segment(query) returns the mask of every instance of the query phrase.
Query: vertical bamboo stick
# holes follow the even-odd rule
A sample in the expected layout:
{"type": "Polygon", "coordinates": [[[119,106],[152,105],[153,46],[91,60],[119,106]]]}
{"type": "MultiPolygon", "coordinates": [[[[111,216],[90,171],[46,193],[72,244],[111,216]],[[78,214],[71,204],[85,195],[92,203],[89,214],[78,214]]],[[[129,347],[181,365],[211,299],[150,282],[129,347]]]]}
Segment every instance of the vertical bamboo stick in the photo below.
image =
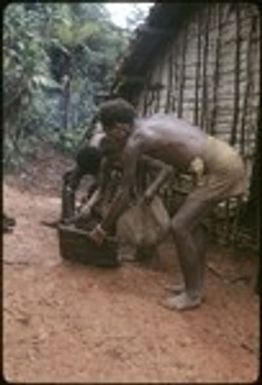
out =
{"type": "Polygon", "coordinates": [[[176,112],[177,108],[177,94],[178,76],[178,65],[177,61],[178,55],[178,44],[176,43],[175,47],[177,52],[176,53],[173,64],[174,64],[174,81],[172,93],[172,112],[176,112]]]}
{"type": "Polygon", "coordinates": [[[230,144],[233,145],[236,143],[237,137],[237,128],[239,113],[239,82],[240,60],[240,16],[239,7],[238,3],[235,4],[236,26],[236,39],[235,60],[235,70],[234,91],[234,111],[231,129],[231,133],[230,144]]]}
{"type": "Polygon", "coordinates": [[[160,104],[161,90],[162,89],[158,88],[155,90],[156,100],[155,108],[154,112],[156,113],[159,112],[160,106],[160,104]]]}
{"type": "Polygon", "coordinates": [[[155,95],[155,90],[153,89],[151,89],[150,92],[150,98],[149,102],[150,116],[154,111],[155,95]]]}
{"type": "Polygon", "coordinates": [[[194,119],[194,124],[198,126],[199,120],[199,80],[200,76],[201,58],[201,28],[200,26],[201,22],[200,15],[198,12],[197,17],[197,61],[196,65],[195,84],[195,100],[194,119]]]}
{"type": "Polygon", "coordinates": [[[147,111],[148,95],[148,88],[147,83],[144,90],[143,110],[143,115],[145,115],[146,116],[148,111],[147,111]]]}
{"type": "Polygon", "coordinates": [[[203,77],[202,82],[203,80],[202,96],[202,100],[201,121],[201,127],[207,129],[206,125],[208,117],[208,108],[207,101],[208,103],[207,76],[207,67],[208,55],[209,33],[209,21],[210,9],[208,4],[205,27],[204,36],[203,58],[203,77]]]}
{"type": "Polygon", "coordinates": [[[164,59],[165,59],[163,54],[163,58],[161,57],[159,64],[158,78],[156,90],[156,99],[155,112],[159,112],[161,106],[162,88],[162,84],[165,82],[163,81],[164,75],[164,70],[165,64],[164,59]]]}
{"type": "Polygon", "coordinates": [[[170,54],[168,58],[168,71],[167,88],[166,103],[165,107],[165,111],[166,113],[170,111],[171,103],[171,98],[173,83],[173,47],[170,47],[170,54]]]}
{"type": "Polygon", "coordinates": [[[220,3],[217,3],[217,34],[216,43],[215,60],[215,64],[213,80],[213,106],[210,125],[210,134],[213,135],[215,134],[216,119],[217,113],[218,90],[219,82],[220,61],[221,43],[221,18],[222,20],[221,13],[221,7],[220,3]]]}
{"type": "Polygon", "coordinates": [[[183,99],[184,94],[185,78],[185,65],[186,59],[187,39],[187,30],[188,32],[187,23],[184,27],[183,31],[182,50],[182,58],[180,79],[179,96],[178,115],[179,118],[181,118],[183,114],[183,107],[184,97],[183,99]]]}
{"type": "Polygon", "coordinates": [[[150,86],[149,84],[147,88],[146,99],[146,111],[147,115],[150,115],[151,113],[151,107],[153,98],[152,96],[152,92],[150,88],[150,86]]]}
{"type": "Polygon", "coordinates": [[[253,17],[250,28],[249,36],[247,46],[246,59],[247,57],[246,72],[246,84],[243,103],[242,114],[241,124],[240,131],[240,151],[243,156],[245,153],[245,139],[246,117],[248,108],[248,104],[252,82],[252,39],[254,32],[257,20],[256,21],[256,17],[253,17]]]}

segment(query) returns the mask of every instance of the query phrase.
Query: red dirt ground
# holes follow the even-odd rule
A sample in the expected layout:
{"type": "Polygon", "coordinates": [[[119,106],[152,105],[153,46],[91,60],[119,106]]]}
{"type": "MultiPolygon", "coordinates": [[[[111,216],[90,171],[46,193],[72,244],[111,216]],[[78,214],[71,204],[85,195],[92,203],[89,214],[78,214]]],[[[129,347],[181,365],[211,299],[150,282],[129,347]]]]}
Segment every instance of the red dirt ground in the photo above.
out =
{"type": "Polygon", "coordinates": [[[159,303],[167,294],[163,287],[180,277],[174,251],[167,244],[162,247],[160,262],[147,264],[126,264],[117,269],[107,269],[84,266],[63,261],[59,254],[56,231],[41,225],[40,220],[58,219],[60,207],[59,191],[62,174],[71,161],[44,150],[35,167],[28,167],[28,174],[6,177],[4,187],[4,210],[8,215],[15,216],[17,224],[13,233],[4,235],[3,280],[4,293],[3,300],[3,364],[5,380],[16,382],[47,382],[51,383],[76,382],[180,382],[251,382],[257,378],[259,363],[259,300],[253,291],[253,279],[256,266],[253,255],[248,252],[234,252],[211,245],[209,251],[209,265],[213,267],[207,270],[206,285],[206,301],[199,309],[181,313],[166,310],[159,303]],[[244,278],[235,281],[235,277],[244,278]],[[214,271],[221,272],[217,276],[214,271]]]}

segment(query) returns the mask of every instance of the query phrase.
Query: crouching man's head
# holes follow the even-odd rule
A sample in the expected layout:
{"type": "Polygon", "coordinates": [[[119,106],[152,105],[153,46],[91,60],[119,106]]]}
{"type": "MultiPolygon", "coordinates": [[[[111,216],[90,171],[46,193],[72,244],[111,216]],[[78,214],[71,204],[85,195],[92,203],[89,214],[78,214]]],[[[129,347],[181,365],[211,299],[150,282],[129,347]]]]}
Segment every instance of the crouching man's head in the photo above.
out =
{"type": "Polygon", "coordinates": [[[123,99],[120,98],[112,100],[106,102],[101,105],[98,115],[98,117],[102,125],[107,137],[114,142],[120,145],[124,145],[128,137],[134,128],[134,124],[136,116],[136,112],[133,106],[129,103],[123,99]]]}

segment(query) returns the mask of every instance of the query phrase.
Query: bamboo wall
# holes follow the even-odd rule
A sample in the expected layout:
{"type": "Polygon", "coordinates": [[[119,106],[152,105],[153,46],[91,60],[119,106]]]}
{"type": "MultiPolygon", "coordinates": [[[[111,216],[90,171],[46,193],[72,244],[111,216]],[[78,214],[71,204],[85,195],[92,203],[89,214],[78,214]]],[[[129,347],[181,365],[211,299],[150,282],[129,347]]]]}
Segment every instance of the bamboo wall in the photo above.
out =
{"type": "Polygon", "coordinates": [[[209,3],[185,22],[180,31],[164,50],[159,52],[155,58],[145,86],[139,96],[138,103],[138,109],[142,115],[150,115],[156,112],[174,112],[180,117],[199,126],[206,132],[216,136],[230,143],[241,153],[244,159],[250,182],[255,145],[256,132],[258,128],[258,114],[260,95],[260,29],[259,10],[254,4],[246,3],[209,3]]]}

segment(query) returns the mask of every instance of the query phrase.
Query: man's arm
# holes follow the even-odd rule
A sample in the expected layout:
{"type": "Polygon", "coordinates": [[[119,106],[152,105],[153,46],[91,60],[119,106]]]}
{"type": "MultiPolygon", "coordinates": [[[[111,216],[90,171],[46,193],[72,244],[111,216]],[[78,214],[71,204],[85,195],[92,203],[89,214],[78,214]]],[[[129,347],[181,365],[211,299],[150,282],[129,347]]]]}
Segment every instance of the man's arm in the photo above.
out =
{"type": "Polygon", "coordinates": [[[140,153],[139,145],[132,139],[127,145],[123,153],[122,161],[123,167],[123,175],[121,183],[119,188],[103,220],[100,225],[97,225],[90,235],[97,243],[101,243],[106,234],[107,231],[110,230],[127,206],[130,194],[130,189],[135,182],[137,164],[140,153]]]}
{"type": "Polygon", "coordinates": [[[109,208],[100,226],[106,231],[112,227],[124,210],[128,203],[129,198],[130,194],[130,189],[133,185],[135,183],[136,175],[137,164],[139,156],[139,148],[133,139],[126,147],[123,153],[122,159],[123,169],[123,174],[121,183],[119,188],[114,198],[112,203],[109,208]]]}
{"type": "Polygon", "coordinates": [[[83,219],[87,220],[91,214],[94,207],[97,204],[101,197],[101,189],[99,188],[97,188],[93,193],[91,196],[81,209],[81,211],[73,216],[66,220],[66,224],[72,224],[78,221],[79,220],[83,219]]]}
{"type": "Polygon", "coordinates": [[[150,169],[154,168],[154,169],[158,170],[158,172],[157,176],[154,180],[146,190],[144,195],[143,198],[145,201],[149,201],[156,195],[163,184],[173,172],[173,167],[159,160],[144,156],[142,161],[145,161],[148,168],[150,169]]]}
{"type": "Polygon", "coordinates": [[[75,212],[75,193],[79,185],[83,175],[83,173],[80,169],[78,165],[75,165],[74,168],[66,172],[63,176],[62,199],[62,205],[61,222],[65,221],[73,216],[75,212]]]}
{"type": "Polygon", "coordinates": [[[107,186],[110,179],[110,163],[106,157],[102,157],[98,178],[98,186],[86,203],[85,203],[81,209],[81,212],[74,215],[70,218],[67,221],[68,224],[74,223],[79,220],[82,219],[87,219],[91,214],[93,209],[98,203],[102,198],[107,186]]]}

